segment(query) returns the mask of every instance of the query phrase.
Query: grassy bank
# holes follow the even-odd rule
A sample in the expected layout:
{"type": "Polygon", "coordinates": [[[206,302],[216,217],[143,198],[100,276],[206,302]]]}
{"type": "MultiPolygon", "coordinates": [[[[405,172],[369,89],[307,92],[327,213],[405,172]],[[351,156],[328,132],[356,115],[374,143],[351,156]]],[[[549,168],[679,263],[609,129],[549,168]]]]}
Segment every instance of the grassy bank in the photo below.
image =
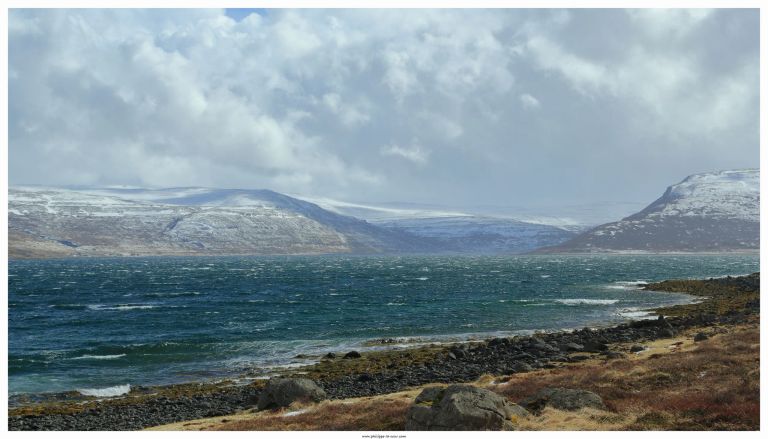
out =
{"type": "MultiPolygon", "coordinates": [[[[690,331],[673,338],[650,343],[645,351],[623,359],[609,360],[594,360],[562,368],[521,373],[505,378],[486,376],[473,383],[504,395],[512,401],[519,401],[545,387],[563,387],[590,390],[601,395],[609,410],[584,409],[577,412],[567,412],[546,408],[541,415],[524,420],[519,428],[525,430],[759,430],[759,327],[752,323],[709,329],[710,338],[701,342],[692,342],[696,331],[690,331]]],[[[152,428],[159,430],[400,430],[404,428],[407,409],[422,387],[417,387],[404,392],[346,400],[328,401],[314,405],[297,405],[277,411],[245,412],[234,415],[178,423],[152,428]]],[[[617,351],[628,346],[616,346],[617,351]]]]}

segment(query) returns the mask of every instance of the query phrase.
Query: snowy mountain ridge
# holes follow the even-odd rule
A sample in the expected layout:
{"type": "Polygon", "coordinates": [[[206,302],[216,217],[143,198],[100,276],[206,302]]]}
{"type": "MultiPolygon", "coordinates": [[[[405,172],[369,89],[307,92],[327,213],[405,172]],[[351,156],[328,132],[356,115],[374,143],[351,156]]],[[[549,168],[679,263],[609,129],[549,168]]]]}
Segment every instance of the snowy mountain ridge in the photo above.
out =
{"type": "Polygon", "coordinates": [[[759,249],[760,194],[759,187],[759,169],[745,169],[702,173],[689,176],[677,184],[668,187],[662,196],[642,210],[621,220],[599,226],[560,245],[539,250],[546,253],[569,252],[643,251],[660,252],[674,251],[705,252],[753,250],[759,249]]]}
{"type": "Polygon", "coordinates": [[[759,221],[759,169],[747,169],[745,170],[733,170],[696,174],[689,176],[679,183],[671,186],[667,189],[664,195],[638,214],[644,214],[650,216],[706,216],[712,218],[732,218],[750,221],[759,221]]]}

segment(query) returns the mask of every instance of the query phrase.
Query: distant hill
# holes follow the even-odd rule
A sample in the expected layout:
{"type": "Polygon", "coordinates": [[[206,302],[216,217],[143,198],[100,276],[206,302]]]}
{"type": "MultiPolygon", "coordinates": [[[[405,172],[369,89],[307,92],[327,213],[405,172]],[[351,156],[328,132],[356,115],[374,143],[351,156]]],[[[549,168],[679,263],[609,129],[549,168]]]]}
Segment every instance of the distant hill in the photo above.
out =
{"type": "Polygon", "coordinates": [[[222,255],[260,255],[350,253],[354,254],[405,253],[439,254],[444,253],[519,253],[546,245],[558,244],[575,234],[557,227],[512,220],[469,216],[438,218],[407,218],[400,222],[392,218],[375,223],[327,210],[313,203],[268,190],[189,188],[150,189],[130,188],[72,188],[14,187],[9,190],[9,254],[11,258],[37,258],[71,256],[222,255]]]}
{"type": "Polygon", "coordinates": [[[640,212],[618,221],[599,226],[559,245],[538,250],[539,253],[645,251],[652,252],[709,252],[759,250],[759,207],[760,199],[758,169],[713,172],[691,175],[679,183],[668,187],[663,195],[640,212]]]}
{"type": "Polygon", "coordinates": [[[354,218],[329,212],[313,204],[267,190],[227,190],[196,188],[156,189],[69,189],[20,187],[9,190],[9,257],[19,257],[166,255],[370,253],[393,252],[420,252],[437,250],[432,242],[400,232],[385,229],[354,218]]]}

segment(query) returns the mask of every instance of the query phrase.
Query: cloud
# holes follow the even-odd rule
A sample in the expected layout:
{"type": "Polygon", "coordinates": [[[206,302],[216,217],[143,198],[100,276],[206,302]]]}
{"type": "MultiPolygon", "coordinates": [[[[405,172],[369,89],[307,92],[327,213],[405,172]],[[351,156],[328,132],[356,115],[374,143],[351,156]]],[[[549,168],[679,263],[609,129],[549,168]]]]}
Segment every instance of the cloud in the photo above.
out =
{"type": "Polygon", "coordinates": [[[756,166],[758,155],[758,13],[752,10],[291,10],[276,10],[239,16],[239,22],[218,9],[14,9],[9,12],[9,171],[11,183],[178,186],[189,185],[260,188],[340,198],[467,203],[520,203],[588,198],[644,200],[686,174],[716,168],[756,166]],[[530,117],[546,103],[546,117],[530,117]]]}
{"type": "Polygon", "coordinates": [[[520,95],[519,94],[519,99],[523,108],[527,110],[535,110],[541,107],[540,101],[530,94],[525,93],[520,95]]]}
{"type": "Polygon", "coordinates": [[[419,145],[415,144],[409,147],[403,147],[396,145],[390,145],[381,149],[381,154],[384,156],[392,156],[401,158],[413,162],[413,163],[422,165],[426,163],[429,157],[430,152],[423,149],[419,145]]]}

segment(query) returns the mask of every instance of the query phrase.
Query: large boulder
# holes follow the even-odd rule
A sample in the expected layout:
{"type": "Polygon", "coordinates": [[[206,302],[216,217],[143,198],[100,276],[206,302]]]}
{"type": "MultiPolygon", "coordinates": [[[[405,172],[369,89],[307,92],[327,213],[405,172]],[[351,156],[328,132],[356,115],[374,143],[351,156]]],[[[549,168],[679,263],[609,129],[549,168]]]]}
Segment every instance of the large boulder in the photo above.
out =
{"type": "Polygon", "coordinates": [[[318,402],[327,399],[326,392],[313,381],[305,378],[274,378],[270,379],[258,398],[257,406],[259,410],[270,408],[285,407],[296,401],[309,402],[318,402]]]}
{"type": "Polygon", "coordinates": [[[528,416],[528,412],[518,405],[509,402],[501,396],[491,391],[468,385],[452,385],[446,388],[434,387],[426,388],[416,399],[407,413],[406,430],[433,431],[473,431],[496,430],[514,430],[516,425],[520,418],[528,416]]]}
{"type": "Polygon", "coordinates": [[[607,409],[600,396],[592,392],[584,390],[560,388],[546,388],[541,390],[532,396],[519,402],[521,406],[530,411],[535,413],[539,413],[546,407],[550,407],[561,410],[574,411],[584,408],[607,409]]]}

